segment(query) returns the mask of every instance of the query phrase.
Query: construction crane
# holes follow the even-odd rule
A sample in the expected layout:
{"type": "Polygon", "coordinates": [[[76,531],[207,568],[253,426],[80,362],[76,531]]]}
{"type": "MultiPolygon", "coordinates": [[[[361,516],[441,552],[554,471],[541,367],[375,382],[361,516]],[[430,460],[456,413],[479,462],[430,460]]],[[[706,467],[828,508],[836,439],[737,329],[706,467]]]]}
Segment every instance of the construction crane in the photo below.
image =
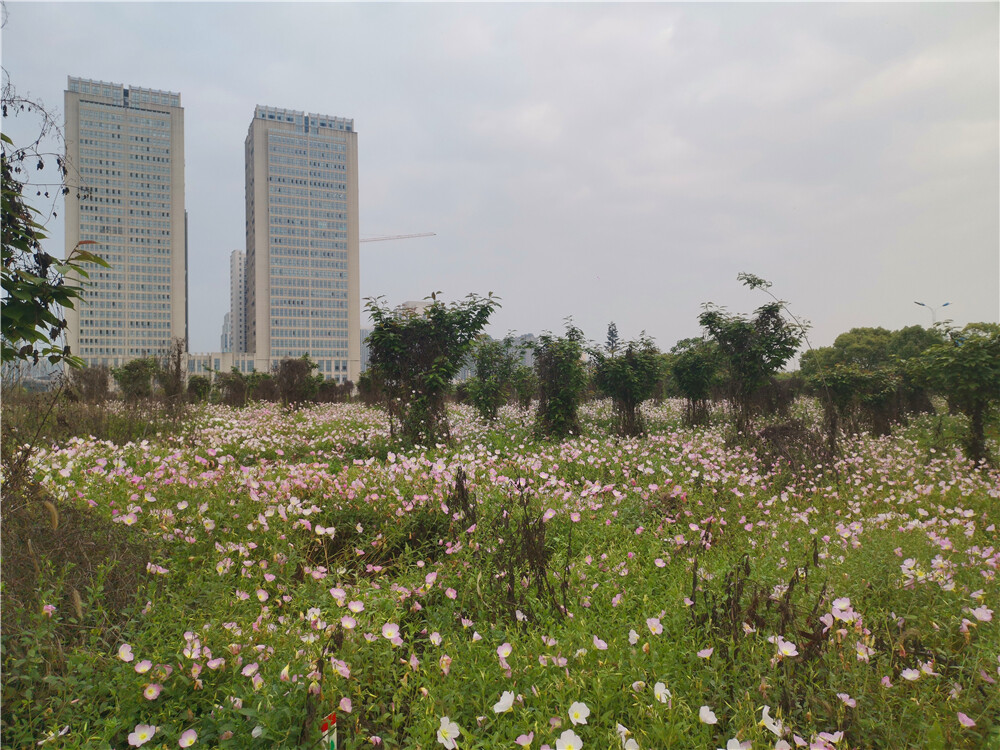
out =
{"type": "Polygon", "coordinates": [[[413,238],[437,236],[435,232],[428,232],[426,233],[421,233],[397,235],[390,235],[378,236],[367,238],[363,238],[358,241],[362,243],[393,240],[397,240],[413,238]]]}

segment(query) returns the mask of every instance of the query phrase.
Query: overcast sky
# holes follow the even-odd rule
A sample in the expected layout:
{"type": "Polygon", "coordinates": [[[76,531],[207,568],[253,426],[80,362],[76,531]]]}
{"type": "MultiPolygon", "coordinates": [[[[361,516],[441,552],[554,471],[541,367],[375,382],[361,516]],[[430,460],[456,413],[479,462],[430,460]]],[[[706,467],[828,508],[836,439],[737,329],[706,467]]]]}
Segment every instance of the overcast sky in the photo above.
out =
{"type": "MultiPolygon", "coordinates": [[[[67,75],[180,92],[185,114],[186,206],[189,212],[190,340],[193,351],[216,351],[228,297],[228,253],[244,246],[244,140],[256,103],[353,118],[359,136],[361,236],[436,231],[437,237],[361,244],[361,296],[384,295],[392,305],[442,290],[446,299],[492,291],[503,299],[490,333],[561,331],[566,315],[599,342],[613,319],[624,339],[646,330],[663,349],[699,332],[696,318],[706,300],[746,313],[768,300],[739,286],[736,275],[745,270],[768,278],[793,311],[813,322],[812,344],[826,345],[850,327],[930,324],[931,313],[913,303],[952,304],[937,314],[959,323],[997,319],[1000,306],[1000,158],[998,154],[998,4],[510,4],[8,3],[1,58],[13,84],[62,114],[67,75]]],[[[62,252],[61,207],[49,226],[54,251],[62,252]]],[[[18,136],[31,124],[19,118],[4,129],[18,136]]]]}

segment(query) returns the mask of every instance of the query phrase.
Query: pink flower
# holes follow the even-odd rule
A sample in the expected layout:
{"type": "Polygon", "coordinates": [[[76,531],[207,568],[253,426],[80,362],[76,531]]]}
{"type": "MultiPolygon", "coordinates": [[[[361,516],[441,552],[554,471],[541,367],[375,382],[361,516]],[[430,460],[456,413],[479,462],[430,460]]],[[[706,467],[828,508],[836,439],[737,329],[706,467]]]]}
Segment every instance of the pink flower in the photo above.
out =
{"type": "Polygon", "coordinates": [[[146,687],[143,692],[143,696],[148,700],[154,700],[158,698],[162,690],[162,686],[156,682],[146,687]]]}
{"type": "Polygon", "coordinates": [[[392,623],[385,623],[382,628],[381,631],[384,638],[391,640],[398,637],[399,633],[399,625],[392,623]]]}
{"type": "Polygon", "coordinates": [[[658,635],[663,632],[663,628],[659,618],[647,618],[646,623],[650,631],[654,635],[658,635]]]}
{"type": "Polygon", "coordinates": [[[47,604],[42,607],[43,614],[47,617],[51,618],[56,610],[55,605],[47,604]]]}
{"type": "Polygon", "coordinates": [[[975,721],[968,716],[962,712],[958,712],[957,717],[960,724],[965,727],[972,727],[976,726],[975,721]]]}
{"type": "Polygon", "coordinates": [[[189,747],[195,743],[197,739],[197,732],[193,729],[188,729],[182,733],[178,742],[179,746],[183,748],[189,747]]]}
{"type": "Polygon", "coordinates": [[[446,589],[445,593],[448,598],[454,600],[457,598],[457,591],[453,588],[450,587],[446,589]]]}
{"type": "Polygon", "coordinates": [[[353,613],[358,614],[364,610],[364,606],[363,602],[359,601],[350,601],[347,606],[349,610],[353,613]]]}
{"type": "Polygon", "coordinates": [[[599,650],[607,650],[608,644],[604,641],[600,639],[595,635],[593,638],[593,643],[595,648],[599,650]]]}
{"type": "Polygon", "coordinates": [[[143,745],[151,739],[157,730],[156,726],[141,724],[137,724],[132,732],[127,737],[129,745],[136,747],[143,745]]]}
{"type": "Polygon", "coordinates": [[[852,698],[849,694],[843,693],[837,693],[838,698],[848,707],[856,707],[857,704],[855,699],[852,698]]]}
{"type": "Polygon", "coordinates": [[[452,662],[452,658],[446,654],[445,654],[440,657],[439,661],[439,665],[444,675],[448,675],[450,670],[450,666],[452,662]]]}
{"type": "MultiPolygon", "coordinates": [[[[131,645],[127,644],[121,645],[117,653],[119,659],[126,662],[131,662],[134,658],[131,645]]],[[[139,725],[143,727],[147,725],[139,725]]]]}
{"type": "Polygon", "coordinates": [[[712,655],[714,651],[714,647],[710,647],[704,649],[697,652],[697,656],[701,658],[706,659],[712,655]]]}
{"type": "Polygon", "coordinates": [[[528,747],[532,743],[534,736],[533,731],[527,734],[521,734],[516,738],[515,743],[523,747],[528,747]]]}
{"type": "Polygon", "coordinates": [[[152,667],[152,662],[148,660],[142,660],[135,665],[134,670],[139,674],[144,674],[149,671],[152,667]]]}
{"type": "Polygon", "coordinates": [[[351,630],[355,628],[358,622],[352,616],[346,615],[341,618],[341,625],[344,629],[351,630]]]}
{"type": "Polygon", "coordinates": [[[342,712],[347,713],[352,713],[352,702],[350,698],[345,697],[341,699],[339,704],[339,708],[342,712]]]}

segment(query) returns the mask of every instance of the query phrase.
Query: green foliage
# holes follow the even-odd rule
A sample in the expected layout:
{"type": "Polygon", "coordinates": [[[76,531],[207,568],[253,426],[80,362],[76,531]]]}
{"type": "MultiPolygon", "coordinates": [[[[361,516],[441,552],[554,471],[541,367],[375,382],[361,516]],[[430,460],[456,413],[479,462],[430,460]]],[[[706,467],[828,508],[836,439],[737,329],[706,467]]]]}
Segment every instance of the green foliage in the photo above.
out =
{"type": "Polygon", "coordinates": [[[961,330],[947,329],[947,340],[925,350],[915,363],[915,373],[939,394],[947,396],[949,402],[969,418],[970,430],[966,448],[972,461],[991,460],[986,451],[985,426],[992,413],[992,408],[1000,399],[1000,325],[989,323],[970,323],[961,330]]]}
{"type": "MultiPolygon", "coordinates": [[[[708,303],[698,321],[717,345],[727,369],[727,384],[729,395],[736,410],[736,429],[743,432],[750,426],[752,418],[752,395],[795,354],[804,336],[803,325],[789,323],[782,314],[784,302],[776,301],[764,305],[757,309],[753,318],[726,313],[724,309],[708,303]]],[[[752,288],[766,288],[771,285],[762,279],[748,274],[740,274],[744,283],[752,288]]]]}
{"type": "Polygon", "coordinates": [[[538,389],[538,381],[533,368],[526,365],[520,365],[514,371],[512,375],[512,385],[518,406],[525,411],[529,409],[532,400],[535,396],[538,389]]]}
{"type": "Polygon", "coordinates": [[[216,386],[219,390],[222,402],[228,406],[239,407],[246,406],[249,388],[247,378],[239,369],[234,366],[229,373],[217,372],[216,381],[216,386]]]}
{"type": "Polygon", "coordinates": [[[112,374],[125,400],[129,402],[151,397],[153,393],[153,384],[154,378],[160,371],[160,363],[154,358],[142,358],[133,360],[120,367],[112,368],[112,374]]]}
{"type": "Polygon", "coordinates": [[[614,355],[616,354],[621,344],[618,331],[616,324],[612,321],[608,327],[605,348],[609,354],[614,355]]]}
{"type": "MultiPolygon", "coordinates": [[[[80,242],[65,261],[58,260],[42,249],[41,241],[46,238],[42,226],[36,219],[38,212],[25,201],[22,194],[24,184],[14,175],[22,169],[20,162],[26,155],[13,147],[13,142],[6,134],[2,134],[2,210],[0,216],[2,239],[2,311],[0,315],[0,361],[30,360],[36,363],[44,356],[52,363],[63,361],[72,366],[82,366],[83,362],[58,342],[67,328],[67,322],[61,315],[61,308],[73,308],[83,294],[83,286],[66,278],[70,273],[84,279],[88,277],[86,264],[109,267],[104,260],[83,249],[82,245],[97,244],[91,241],[80,242]]],[[[5,93],[3,114],[7,115],[7,98],[5,93]]]]}
{"type": "Polygon", "coordinates": [[[687,400],[685,420],[690,425],[707,424],[709,415],[708,404],[713,389],[720,383],[721,365],[716,342],[698,338],[690,338],[679,341],[671,350],[672,357],[670,367],[674,382],[680,394],[687,400]]]}
{"type": "Polygon", "coordinates": [[[211,381],[208,376],[200,375],[193,375],[188,380],[187,387],[189,399],[194,402],[204,402],[210,396],[212,385],[211,381]]]}
{"type": "Polygon", "coordinates": [[[317,366],[306,354],[299,358],[286,358],[275,364],[273,376],[275,386],[282,402],[287,405],[296,406],[315,398],[320,384],[323,380],[322,376],[313,377],[312,372],[317,366]]]}
{"type": "Polygon", "coordinates": [[[368,298],[366,308],[375,325],[368,339],[370,350],[370,367],[381,380],[394,433],[397,420],[404,439],[413,444],[432,444],[451,438],[444,400],[452,382],[499,302],[491,293],[485,298],[472,294],[463,301],[446,305],[431,294],[431,303],[422,313],[390,308],[379,298],[368,298]]]}
{"type": "Polygon", "coordinates": [[[536,414],[535,430],[539,435],[562,438],[572,433],[579,434],[580,428],[577,412],[587,381],[583,360],[582,332],[570,323],[565,336],[556,338],[550,334],[543,334],[535,345],[535,371],[539,385],[539,402],[536,414]]]}
{"type": "Polygon", "coordinates": [[[500,342],[487,338],[480,339],[474,349],[475,377],[468,384],[471,403],[483,419],[495,420],[500,406],[506,403],[514,386],[514,375],[518,367],[521,351],[514,343],[513,338],[509,336],[500,342]]]}
{"type": "Polygon", "coordinates": [[[273,376],[269,373],[254,370],[246,377],[247,387],[247,396],[248,400],[274,402],[279,400],[279,394],[277,385],[273,376]]]}
{"type": "Polygon", "coordinates": [[[385,402],[385,395],[382,377],[374,371],[370,369],[360,374],[357,384],[359,395],[363,403],[369,406],[376,406],[385,402]]]}
{"type": "Polygon", "coordinates": [[[827,410],[828,429],[834,429],[833,425],[851,432],[857,432],[865,426],[877,434],[888,434],[890,422],[898,416],[898,402],[902,379],[896,370],[890,367],[865,368],[857,364],[837,364],[810,377],[810,384],[823,395],[824,404],[827,410]]]}
{"type": "Polygon", "coordinates": [[[73,370],[71,379],[73,390],[80,399],[89,403],[102,403],[109,397],[110,371],[107,367],[83,367],[73,370]]]}
{"type": "MultiPolygon", "coordinates": [[[[601,392],[612,398],[617,416],[619,435],[630,436],[642,434],[645,430],[638,408],[642,402],[652,397],[661,374],[661,362],[660,353],[651,340],[643,335],[639,340],[626,342],[623,353],[616,355],[609,346],[608,355],[599,350],[591,350],[596,385],[601,392]]],[[[615,349],[619,348],[615,341],[615,349]]]]}

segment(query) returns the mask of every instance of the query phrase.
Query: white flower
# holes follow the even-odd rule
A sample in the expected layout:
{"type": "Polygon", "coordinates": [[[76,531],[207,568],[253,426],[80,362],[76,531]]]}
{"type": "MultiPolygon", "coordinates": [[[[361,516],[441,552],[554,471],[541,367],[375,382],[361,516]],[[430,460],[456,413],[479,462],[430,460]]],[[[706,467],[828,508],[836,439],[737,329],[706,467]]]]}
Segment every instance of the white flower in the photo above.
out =
{"type": "Polygon", "coordinates": [[[713,725],[718,722],[716,715],[707,705],[703,705],[699,710],[699,718],[702,723],[713,725]]]}
{"type": "Polygon", "coordinates": [[[762,718],[758,725],[763,726],[780,738],[783,733],[783,727],[781,721],[772,718],[769,713],[770,709],[769,705],[764,705],[762,712],[762,718]]]}
{"type": "Polygon", "coordinates": [[[572,725],[587,724],[587,718],[590,714],[590,710],[583,702],[574,702],[569,709],[569,717],[572,725]]]}
{"type": "Polygon", "coordinates": [[[654,697],[661,703],[667,703],[670,698],[672,697],[670,692],[662,682],[657,682],[654,686],[654,697]]]}
{"type": "Polygon", "coordinates": [[[498,714],[507,712],[511,710],[515,697],[513,692],[509,691],[504,691],[501,696],[500,699],[493,707],[494,712],[498,714]]]}
{"type": "Polygon", "coordinates": [[[582,750],[582,739],[572,730],[565,730],[557,740],[556,745],[556,750],[582,750]]]}
{"type": "Polygon", "coordinates": [[[456,738],[460,736],[460,729],[458,725],[445,716],[440,719],[440,726],[437,735],[438,741],[448,750],[455,750],[457,746],[456,738]]]}

